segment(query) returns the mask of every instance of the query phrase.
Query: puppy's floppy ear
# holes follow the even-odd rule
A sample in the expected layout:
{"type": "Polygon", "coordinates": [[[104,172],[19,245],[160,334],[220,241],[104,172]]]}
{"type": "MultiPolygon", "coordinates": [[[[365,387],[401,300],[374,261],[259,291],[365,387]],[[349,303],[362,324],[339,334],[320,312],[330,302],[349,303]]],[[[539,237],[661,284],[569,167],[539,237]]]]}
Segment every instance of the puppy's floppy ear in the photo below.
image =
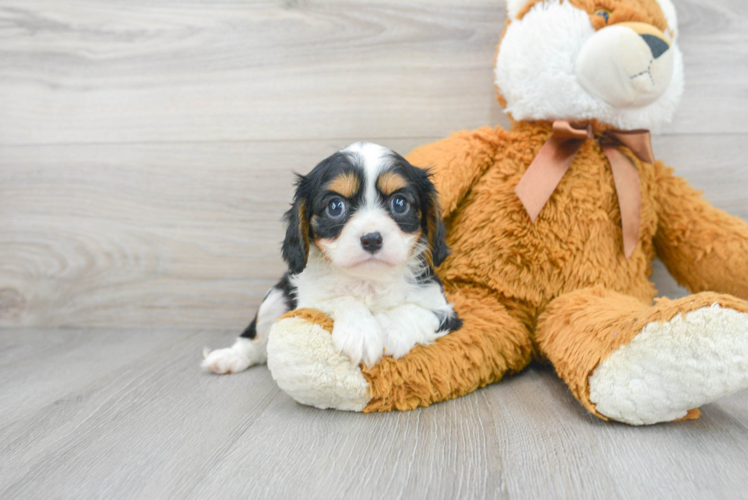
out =
{"type": "Polygon", "coordinates": [[[308,202],[305,193],[305,177],[299,176],[297,183],[297,187],[294,201],[292,207],[284,216],[287,226],[285,239],[282,246],[282,257],[289,267],[290,274],[297,274],[302,272],[306,266],[309,252],[309,231],[308,202]]]}
{"type": "Polygon", "coordinates": [[[438,204],[436,191],[434,190],[430,195],[423,214],[426,218],[426,223],[427,239],[429,243],[429,248],[430,260],[433,267],[439,267],[449,254],[449,248],[446,242],[446,229],[442,221],[440,213],[440,208],[438,204]]]}
{"type": "Polygon", "coordinates": [[[427,254],[427,258],[433,267],[438,267],[446,258],[450,252],[446,242],[446,230],[441,217],[441,210],[438,203],[438,194],[435,187],[430,178],[431,174],[425,169],[414,167],[419,173],[418,178],[419,187],[422,194],[421,204],[423,221],[422,225],[424,228],[429,246],[429,250],[427,254]]]}

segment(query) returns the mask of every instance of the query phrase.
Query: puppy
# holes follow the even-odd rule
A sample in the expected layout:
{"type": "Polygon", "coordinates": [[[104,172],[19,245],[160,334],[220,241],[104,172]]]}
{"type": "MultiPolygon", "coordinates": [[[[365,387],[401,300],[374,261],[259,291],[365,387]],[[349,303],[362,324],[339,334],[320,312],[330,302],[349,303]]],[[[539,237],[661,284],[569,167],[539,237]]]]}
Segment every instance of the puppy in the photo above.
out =
{"type": "Polygon", "coordinates": [[[252,322],[231,347],[205,353],[202,368],[217,373],[234,373],[266,360],[266,345],[270,327],[284,313],[297,308],[315,308],[328,314],[334,321],[332,337],[335,346],[355,362],[372,366],[385,354],[399,359],[418,344],[427,344],[461,326],[461,321],[445,298],[441,281],[433,271],[448,255],[444,226],[440,218],[435,189],[426,171],[413,166],[392,150],[370,143],[357,143],[343,149],[321,162],[307,176],[299,176],[292,208],[285,215],[287,230],[281,253],[289,268],[288,273],[268,292],[252,322]]]}

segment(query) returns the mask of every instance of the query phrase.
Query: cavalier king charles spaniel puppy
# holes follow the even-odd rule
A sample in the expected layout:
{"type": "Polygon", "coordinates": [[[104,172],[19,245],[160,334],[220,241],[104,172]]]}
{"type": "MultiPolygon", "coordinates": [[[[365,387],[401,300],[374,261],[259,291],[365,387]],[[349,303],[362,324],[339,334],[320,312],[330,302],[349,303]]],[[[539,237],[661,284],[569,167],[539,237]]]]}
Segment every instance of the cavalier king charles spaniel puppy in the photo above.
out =
{"type": "Polygon", "coordinates": [[[461,321],[445,298],[442,283],[433,271],[448,255],[444,226],[441,220],[436,191],[427,171],[413,166],[392,150],[370,143],[355,143],[325,159],[307,175],[298,177],[293,205],[284,217],[288,227],[281,254],[290,269],[264,298],[254,319],[232,347],[205,353],[202,368],[217,373],[235,373],[266,360],[266,343],[272,324],[285,313],[296,308],[315,308],[327,314],[335,321],[331,337],[335,346],[355,362],[372,366],[384,355],[402,357],[418,344],[427,344],[461,326],[461,321]]]}

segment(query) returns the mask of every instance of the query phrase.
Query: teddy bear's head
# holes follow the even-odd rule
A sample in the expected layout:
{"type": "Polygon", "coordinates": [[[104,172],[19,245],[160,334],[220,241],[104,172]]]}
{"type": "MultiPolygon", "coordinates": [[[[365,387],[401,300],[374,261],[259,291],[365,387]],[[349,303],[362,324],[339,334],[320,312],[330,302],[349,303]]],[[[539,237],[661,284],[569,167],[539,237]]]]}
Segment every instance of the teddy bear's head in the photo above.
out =
{"type": "Polygon", "coordinates": [[[508,18],[506,28],[498,49],[495,70],[495,81],[500,101],[514,120],[595,120],[620,129],[657,129],[671,120],[683,90],[682,56],[677,46],[677,17],[671,0],[507,0],[508,18]]]}

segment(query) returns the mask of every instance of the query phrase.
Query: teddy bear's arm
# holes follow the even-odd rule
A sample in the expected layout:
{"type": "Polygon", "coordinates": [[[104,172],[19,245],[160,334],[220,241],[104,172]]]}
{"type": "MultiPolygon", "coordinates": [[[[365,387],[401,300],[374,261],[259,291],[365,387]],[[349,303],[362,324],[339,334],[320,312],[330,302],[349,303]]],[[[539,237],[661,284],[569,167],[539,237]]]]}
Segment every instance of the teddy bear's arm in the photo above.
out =
{"type": "Polygon", "coordinates": [[[457,132],[445,139],[416,148],[405,158],[413,165],[429,169],[433,176],[433,181],[439,192],[439,201],[444,217],[448,216],[457,206],[473,185],[494,161],[496,151],[505,141],[506,132],[499,128],[483,127],[477,130],[457,132]]]}
{"type": "Polygon", "coordinates": [[[673,175],[673,170],[658,161],[655,166],[657,178],[659,224],[655,240],[657,254],[677,281],[692,292],[713,291],[732,294],[743,299],[748,299],[748,224],[742,220],[714,207],[702,197],[701,193],[693,188],[684,180],[673,175]]]}

